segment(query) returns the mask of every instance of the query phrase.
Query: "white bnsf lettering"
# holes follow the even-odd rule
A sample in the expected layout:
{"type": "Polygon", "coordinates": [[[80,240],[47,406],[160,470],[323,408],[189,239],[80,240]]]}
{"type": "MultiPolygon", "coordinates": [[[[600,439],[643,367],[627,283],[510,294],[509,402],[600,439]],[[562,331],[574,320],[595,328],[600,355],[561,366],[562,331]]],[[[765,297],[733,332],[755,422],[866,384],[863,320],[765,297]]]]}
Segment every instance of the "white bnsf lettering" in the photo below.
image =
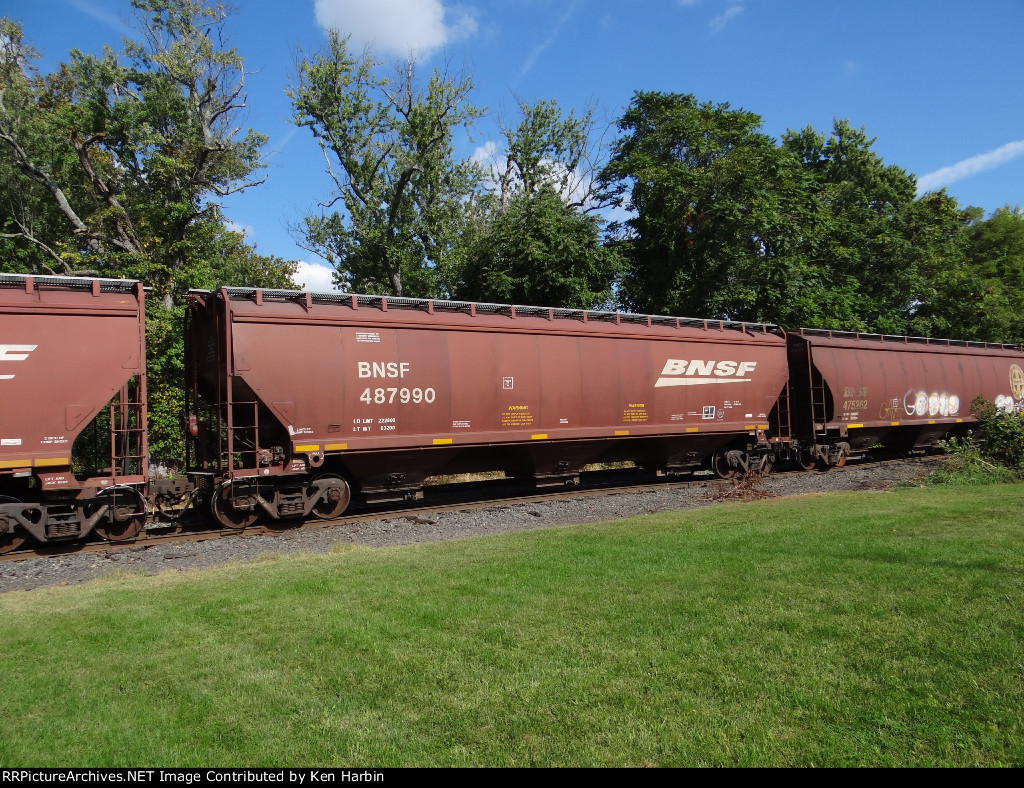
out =
{"type": "Polygon", "coordinates": [[[668,359],[654,387],[683,386],[740,382],[750,382],[751,378],[746,376],[755,370],[757,362],[749,361],[740,362],[729,360],[714,361],[710,360],[690,360],[668,359]]]}
{"type": "MultiPolygon", "coordinates": [[[[0,344],[0,362],[7,361],[25,361],[30,353],[36,349],[39,345],[30,345],[0,344]]],[[[12,379],[16,376],[12,374],[0,374],[0,380],[12,379]]]]}
{"type": "Polygon", "coordinates": [[[403,378],[410,372],[410,364],[407,362],[379,362],[359,361],[358,364],[358,377],[363,378],[403,378]]]}

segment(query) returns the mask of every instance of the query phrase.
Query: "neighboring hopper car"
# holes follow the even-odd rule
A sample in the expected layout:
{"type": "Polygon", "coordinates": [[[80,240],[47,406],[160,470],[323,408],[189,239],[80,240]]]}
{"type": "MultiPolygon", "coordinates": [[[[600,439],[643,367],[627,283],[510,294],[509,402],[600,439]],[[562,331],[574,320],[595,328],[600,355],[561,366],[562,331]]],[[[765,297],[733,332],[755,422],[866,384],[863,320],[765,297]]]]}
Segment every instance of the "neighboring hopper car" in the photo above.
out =
{"type": "Polygon", "coordinates": [[[939,440],[964,436],[976,419],[971,416],[971,404],[979,395],[1007,412],[1024,410],[1024,353],[1019,346],[803,329],[788,333],[793,436],[798,441],[797,460],[802,467],[842,465],[850,456],[861,456],[874,447],[884,447],[887,453],[920,454],[934,447],[939,440]]]}
{"type": "Polygon", "coordinates": [[[0,553],[17,548],[29,534],[38,541],[77,540],[94,531],[110,539],[132,538],[143,527],[148,512],[145,492],[148,476],[146,420],[144,290],[139,282],[117,280],[0,275],[0,553]],[[74,467],[72,458],[75,441],[103,410],[104,431],[88,456],[101,459],[95,467],[74,467]]]}
{"type": "Polygon", "coordinates": [[[193,308],[187,337],[192,476],[219,523],[241,529],[263,514],[276,519],[338,516],[355,493],[367,500],[395,500],[419,495],[426,476],[494,469],[545,484],[573,483],[585,464],[626,460],[668,475],[713,464],[723,476],[745,468],[763,468],[789,449],[787,346],[784,331],[770,325],[389,297],[227,288],[188,294],[193,308]]]}

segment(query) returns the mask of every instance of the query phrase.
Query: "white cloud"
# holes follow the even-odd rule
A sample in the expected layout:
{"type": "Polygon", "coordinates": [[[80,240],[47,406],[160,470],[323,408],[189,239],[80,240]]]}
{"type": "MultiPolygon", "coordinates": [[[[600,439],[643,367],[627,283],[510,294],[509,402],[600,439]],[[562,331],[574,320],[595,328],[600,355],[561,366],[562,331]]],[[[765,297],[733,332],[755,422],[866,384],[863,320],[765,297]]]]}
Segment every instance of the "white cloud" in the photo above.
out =
{"type": "Polygon", "coordinates": [[[730,22],[743,12],[744,8],[740,5],[728,7],[722,14],[715,17],[710,21],[709,26],[714,32],[719,32],[730,22]]]}
{"type": "Polygon", "coordinates": [[[255,229],[252,225],[243,225],[232,220],[225,218],[223,223],[228,230],[241,234],[245,238],[249,238],[253,236],[255,229]]]}
{"type": "Polygon", "coordinates": [[[344,35],[351,34],[356,47],[368,45],[378,52],[405,57],[413,53],[424,55],[451,42],[473,36],[477,30],[475,12],[462,6],[452,5],[446,7],[442,0],[315,0],[315,14],[317,22],[323,29],[334,29],[344,35]]]}
{"type": "Polygon", "coordinates": [[[519,71],[518,77],[522,78],[532,69],[540,55],[554,44],[561,30],[564,26],[575,13],[578,6],[578,0],[573,0],[566,7],[545,39],[536,44],[528,54],[519,71]]]}
{"type": "Polygon", "coordinates": [[[303,290],[314,292],[325,292],[339,289],[333,283],[333,269],[320,264],[303,261],[299,261],[292,279],[296,286],[303,290]]]}
{"type": "Polygon", "coordinates": [[[285,132],[279,140],[275,143],[273,145],[266,155],[267,160],[271,159],[283,150],[299,131],[299,127],[293,125],[289,130],[285,132]]]}
{"type": "Polygon", "coordinates": [[[497,154],[497,142],[490,140],[485,142],[482,146],[478,146],[475,150],[471,158],[474,163],[486,165],[492,164],[497,154]]]}
{"type": "Polygon", "coordinates": [[[498,181],[501,176],[499,168],[505,166],[505,160],[498,148],[498,144],[493,139],[489,139],[481,145],[477,145],[470,159],[473,163],[483,168],[483,187],[492,191],[498,191],[498,181]]]}
{"type": "Polygon", "coordinates": [[[108,12],[104,8],[97,4],[88,0],[65,0],[72,6],[79,11],[93,18],[121,34],[128,34],[132,32],[130,26],[122,19],[108,12]]]}
{"type": "Polygon", "coordinates": [[[1000,166],[1016,158],[1024,155],[1024,139],[1008,143],[992,151],[965,159],[953,165],[941,168],[918,178],[918,194],[939,189],[962,179],[1000,166]]]}

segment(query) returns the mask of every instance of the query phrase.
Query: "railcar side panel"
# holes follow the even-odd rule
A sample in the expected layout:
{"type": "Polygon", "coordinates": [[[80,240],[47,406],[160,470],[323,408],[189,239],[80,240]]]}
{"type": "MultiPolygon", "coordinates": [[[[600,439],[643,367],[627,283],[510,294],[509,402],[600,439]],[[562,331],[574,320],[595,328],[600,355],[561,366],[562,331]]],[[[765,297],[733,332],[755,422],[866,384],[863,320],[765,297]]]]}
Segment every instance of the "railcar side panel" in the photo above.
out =
{"type": "MultiPolygon", "coordinates": [[[[0,283],[0,446],[0,474],[33,471],[64,475],[59,482],[55,476],[47,477],[57,486],[78,487],[71,475],[71,447],[80,433],[132,378],[144,376],[145,357],[142,290],[124,282],[109,282],[92,289],[91,281],[5,275],[0,283]]],[[[130,415],[133,422],[145,423],[145,412],[141,408],[130,415]]],[[[145,475],[138,467],[135,475],[145,475]]]]}
{"type": "Polygon", "coordinates": [[[811,374],[794,371],[793,382],[806,388],[801,398],[816,407],[813,429],[820,435],[830,432],[847,436],[854,452],[882,441],[893,448],[922,448],[948,435],[964,434],[974,420],[970,412],[971,402],[980,396],[1007,410],[1021,410],[1024,397],[1024,354],[1020,350],[999,346],[867,336],[796,334],[790,334],[791,357],[807,351],[811,362],[811,374]],[[816,374],[824,385],[815,393],[816,374]]]}
{"type": "Polygon", "coordinates": [[[787,380],[786,343],[780,332],[761,329],[626,324],[570,319],[535,314],[476,314],[405,299],[406,308],[361,305],[356,297],[319,301],[296,294],[225,290],[201,295],[202,311],[224,314],[223,321],[206,316],[193,321],[194,330],[219,333],[217,338],[193,337],[192,346],[220,343],[223,363],[218,390],[235,392],[234,403],[249,397],[272,416],[278,434],[270,437],[265,425],[247,434],[247,443],[261,446],[225,472],[237,476],[302,472],[334,456],[357,474],[383,475],[387,465],[420,468],[415,477],[441,469],[460,455],[477,468],[531,465],[541,474],[578,465],[610,451],[613,441],[654,438],[667,439],[658,448],[617,452],[662,465],[694,464],[731,440],[769,433],[768,418],[787,380]],[[278,444],[288,459],[275,465],[278,444]],[[403,452],[373,459],[376,452],[403,452]],[[687,449],[670,442],[686,440],[687,449]],[[262,470],[254,458],[264,456],[262,470]],[[430,450],[429,456],[408,453],[430,450]]]}
{"type": "Polygon", "coordinates": [[[281,319],[255,322],[238,315],[232,324],[233,371],[273,411],[295,442],[328,442],[341,431],[352,450],[378,447],[434,445],[433,440],[535,440],[539,431],[550,439],[676,432],[742,432],[766,420],[786,379],[784,340],[772,334],[713,337],[683,329],[674,334],[656,329],[621,334],[600,326],[585,333],[563,334],[548,321],[519,318],[515,327],[453,325],[443,322],[406,325],[366,308],[350,316],[336,306],[338,326],[306,321],[297,307],[291,324],[281,319]]]}
{"type": "Polygon", "coordinates": [[[148,455],[145,362],[144,287],[135,281],[0,275],[0,553],[15,549],[29,536],[40,541],[77,540],[94,531],[111,540],[133,538],[143,527],[147,512],[148,455]],[[105,419],[87,427],[105,410],[105,419]]]}

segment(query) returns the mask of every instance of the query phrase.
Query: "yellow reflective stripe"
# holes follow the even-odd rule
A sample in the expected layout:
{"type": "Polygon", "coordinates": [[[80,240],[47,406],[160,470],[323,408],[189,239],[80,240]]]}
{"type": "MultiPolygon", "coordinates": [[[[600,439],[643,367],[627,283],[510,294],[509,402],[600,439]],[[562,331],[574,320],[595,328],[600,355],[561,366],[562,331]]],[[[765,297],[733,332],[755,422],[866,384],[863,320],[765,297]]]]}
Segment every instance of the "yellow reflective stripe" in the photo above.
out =
{"type": "Polygon", "coordinates": [[[548,439],[548,434],[544,433],[539,434],[534,434],[530,437],[534,440],[544,440],[548,439]]]}
{"type": "Polygon", "coordinates": [[[8,468],[31,467],[31,461],[27,459],[23,460],[5,461],[0,461],[0,468],[8,468]]]}
{"type": "Polygon", "coordinates": [[[763,430],[770,429],[770,425],[766,424],[760,424],[756,426],[758,427],[756,428],[763,430]]]}
{"type": "Polygon", "coordinates": [[[756,429],[756,425],[747,425],[743,428],[746,430],[754,430],[756,429]]]}
{"type": "Polygon", "coordinates": [[[935,424],[936,422],[936,420],[929,420],[928,423],[931,424],[935,424]]]}
{"type": "Polygon", "coordinates": [[[699,428],[695,427],[687,427],[686,430],[687,433],[698,432],[699,428]]]}
{"type": "Polygon", "coordinates": [[[328,451],[334,451],[345,450],[349,447],[347,443],[336,443],[332,444],[326,444],[324,448],[328,451]]]}
{"type": "Polygon", "coordinates": [[[961,418],[957,418],[956,421],[958,423],[962,423],[963,421],[963,419],[961,418]]]}
{"type": "Polygon", "coordinates": [[[893,421],[892,423],[891,421],[891,426],[899,426],[900,424],[901,423],[897,421],[893,421]]]}
{"type": "Polygon", "coordinates": [[[303,445],[295,445],[295,452],[314,452],[320,450],[320,444],[305,444],[303,445]]]}
{"type": "Polygon", "coordinates": [[[452,444],[453,440],[452,438],[436,438],[432,440],[434,445],[443,445],[452,444]]]}
{"type": "Polygon", "coordinates": [[[852,423],[847,425],[849,429],[850,428],[862,428],[864,425],[861,423],[852,423]]]}
{"type": "Polygon", "coordinates": [[[36,467],[50,467],[55,466],[70,465],[70,458],[47,458],[45,459],[38,459],[33,461],[33,465],[36,467]]]}
{"type": "Polygon", "coordinates": [[[629,435],[629,431],[627,430],[615,430],[614,433],[615,436],[627,436],[629,435]]]}

